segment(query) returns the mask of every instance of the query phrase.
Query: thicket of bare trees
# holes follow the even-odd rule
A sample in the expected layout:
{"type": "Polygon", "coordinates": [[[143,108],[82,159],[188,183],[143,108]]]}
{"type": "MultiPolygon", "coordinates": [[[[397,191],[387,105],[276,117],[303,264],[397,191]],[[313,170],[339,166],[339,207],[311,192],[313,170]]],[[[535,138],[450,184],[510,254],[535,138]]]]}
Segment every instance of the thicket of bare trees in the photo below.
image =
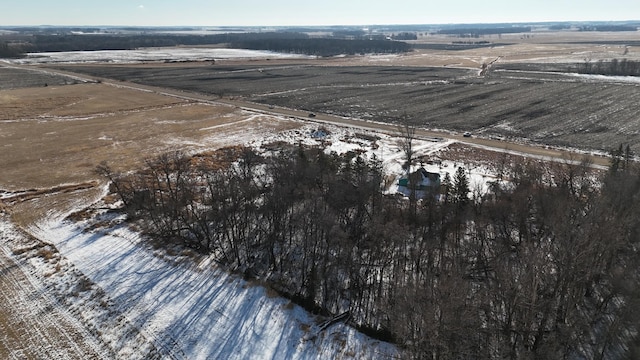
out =
{"type": "Polygon", "coordinates": [[[443,181],[443,197],[423,199],[414,211],[406,199],[382,194],[383,174],[379,160],[366,160],[354,154],[326,154],[320,149],[294,147],[264,159],[247,148],[228,148],[208,156],[188,157],[177,152],[148,160],[144,169],[136,174],[116,174],[103,164],[98,171],[109,178],[132,220],[144,225],[146,232],[171,244],[176,242],[212,255],[225,266],[265,280],[274,288],[312,311],[335,314],[350,311],[350,323],[366,332],[401,345],[410,359],[465,359],[632,358],[640,355],[637,330],[640,304],[638,237],[640,230],[640,175],[621,150],[618,164],[599,180],[585,166],[553,165],[536,162],[503,168],[502,174],[509,182],[496,182],[487,193],[470,194],[464,170],[443,181]]]}
{"type": "Polygon", "coordinates": [[[640,61],[629,60],[625,58],[621,59],[614,59],[606,61],[602,60],[594,61],[588,60],[576,67],[574,71],[585,74],[611,75],[614,76],[640,76],[640,61]]]}
{"type": "Polygon", "coordinates": [[[19,57],[21,56],[23,51],[22,46],[17,45],[8,43],[0,40],[0,58],[14,58],[19,57]]]}

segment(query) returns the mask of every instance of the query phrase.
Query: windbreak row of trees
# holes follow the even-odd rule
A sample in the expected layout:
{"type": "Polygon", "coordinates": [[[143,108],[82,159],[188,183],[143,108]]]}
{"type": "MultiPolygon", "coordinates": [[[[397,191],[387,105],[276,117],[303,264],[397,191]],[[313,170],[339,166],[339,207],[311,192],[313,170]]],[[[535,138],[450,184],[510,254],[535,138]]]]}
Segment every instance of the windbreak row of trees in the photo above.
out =
{"type": "Polygon", "coordinates": [[[411,32],[400,32],[402,33],[392,34],[391,37],[394,40],[416,40],[419,38],[418,37],[417,33],[411,32]]]}
{"type": "Polygon", "coordinates": [[[312,38],[310,39],[271,39],[262,41],[252,40],[232,42],[231,47],[260,50],[267,50],[281,52],[304,54],[319,56],[351,55],[373,53],[399,53],[411,51],[411,46],[404,42],[385,40],[368,40],[356,39],[352,40],[325,38],[312,38]]]}
{"type": "Polygon", "coordinates": [[[232,33],[205,35],[183,35],[161,34],[94,34],[88,35],[84,34],[50,35],[35,35],[30,42],[33,52],[76,51],[111,50],[127,50],[145,47],[165,47],[183,45],[205,45],[230,43],[238,41],[261,41],[271,39],[305,39],[309,36],[303,33],[287,32],[267,32],[265,33],[232,33]]]}
{"type": "Polygon", "coordinates": [[[484,35],[503,34],[522,33],[526,33],[531,32],[531,27],[524,27],[506,26],[504,27],[494,27],[472,28],[457,28],[443,29],[436,32],[439,34],[456,35],[470,37],[476,37],[484,35]]]}
{"type": "MultiPolygon", "coordinates": [[[[306,33],[284,32],[270,32],[268,33],[233,33],[209,35],[134,34],[136,35],[106,34],[78,35],[74,34],[62,35],[35,35],[18,50],[25,52],[87,51],[104,50],[128,50],[147,47],[162,47],[225,44],[230,47],[258,50],[265,50],[323,56],[329,56],[345,54],[380,53],[393,53],[410,51],[410,47],[407,43],[387,40],[364,40],[360,39],[350,40],[334,38],[310,38],[306,33]]],[[[1,43],[0,56],[4,54],[8,48],[1,43]]]]}
{"type": "Polygon", "coordinates": [[[634,25],[605,25],[599,24],[601,25],[588,25],[580,26],[579,29],[581,31],[591,31],[610,32],[614,32],[629,31],[633,32],[638,31],[638,26],[634,25]]]}
{"type": "Polygon", "coordinates": [[[23,50],[22,46],[10,44],[2,41],[0,41],[0,58],[15,58],[21,56],[23,52],[23,50]]]}
{"type": "Polygon", "coordinates": [[[624,58],[622,59],[613,59],[609,61],[600,60],[596,61],[587,61],[577,66],[576,70],[578,73],[603,75],[618,76],[640,76],[640,61],[629,60],[624,58]]]}
{"type": "Polygon", "coordinates": [[[267,281],[270,286],[312,311],[328,314],[350,313],[350,324],[383,340],[393,341],[406,349],[407,357],[419,359],[465,359],[632,358],[640,355],[638,337],[640,294],[638,240],[640,228],[640,175],[630,164],[630,151],[616,153],[615,166],[600,180],[586,166],[554,165],[537,162],[500,166],[499,178],[488,191],[470,191],[464,168],[442,182],[442,195],[421,200],[382,194],[386,181],[380,161],[349,153],[342,155],[299,146],[263,158],[247,148],[227,148],[206,156],[189,157],[177,152],[147,160],[145,168],[135,174],[117,174],[104,164],[97,169],[112,182],[112,189],[120,196],[131,219],[141,224],[147,233],[173,247],[176,243],[209,254],[227,267],[267,281]]]}

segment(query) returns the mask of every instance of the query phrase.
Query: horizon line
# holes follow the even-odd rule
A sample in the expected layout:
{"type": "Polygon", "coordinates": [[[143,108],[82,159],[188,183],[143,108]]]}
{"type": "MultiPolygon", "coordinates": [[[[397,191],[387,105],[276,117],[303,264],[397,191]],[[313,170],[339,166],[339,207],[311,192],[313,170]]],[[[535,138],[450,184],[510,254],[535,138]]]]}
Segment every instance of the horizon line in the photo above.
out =
{"type": "Polygon", "coordinates": [[[104,27],[117,28],[122,27],[145,28],[286,28],[307,27],[312,28],[335,27],[350,27],[385,26],[441,26],[464,25],[498,25],[503,24],[507,25],[526,24],[535,25],[565,23],[631,23],[636,22],[640,24],[640,19],[631,19],[627,20],[553,20],[541,21],[487,22],[458,22],[436,23],[382,23],[360,24],[341,24],[305,25],[301,24],[295,25],[132,25],[100,24],[93,25],[83,24],[42,24],[0,25],[0,28],[44,27],[104,27]]]}

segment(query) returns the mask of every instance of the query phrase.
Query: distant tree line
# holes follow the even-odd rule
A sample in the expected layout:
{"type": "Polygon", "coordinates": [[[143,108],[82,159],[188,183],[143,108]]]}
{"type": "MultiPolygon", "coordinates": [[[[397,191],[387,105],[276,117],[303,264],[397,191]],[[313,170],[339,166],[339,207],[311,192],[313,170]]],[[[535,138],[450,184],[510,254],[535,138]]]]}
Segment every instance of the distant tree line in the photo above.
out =
{"type": "Polygon", "coordinates": [[[311,38],[309,39],[278,39],[256,40],[247,40],[232,42],[231,46],[235,48],[262,50],[322,56],[351,55],[373,53],[401,53],[410,51],[412,47],[408,44],[403,42],[384,40],[366,40],[356,39],[352,40],[321,38],[311,38]]]}
{"type": "Polygon", "coordinates": [[[638,30],[638,26],[624,25],[587,25],[579,27],[579,31],[591,31],[608,32],[612,32],[633,31],[634,32],[638,30]]]}
{"type": "Polygon", "coordinates": [[[506,45],[503,43],[495,43],[488,41],[453,41],[450,43],[426,43],[412,44],[413,49],[421,49],[444,50],[467,50],[488,47],[506,45]]]}
{"type": "Polygon", "coordinates": [[[570,23],[559,23],[561,24],[556,24],[549,26],[549,29],[558,31],[559,30],[568,30],[572,28],[574,26],[570,23]]]}
{"type": "Polygon", "coordinates": [[[524,33],[531,32],[531,27],[487,27],[485,28],[459,28],[443,29],[436,32],[439,34],[454,35],[458,35],[462,37],[478,37],[484,35],[502,34],[517,33],[524,33]]]}
{"type": "Polygon", "coordinates": [[[488,45],[493,44],[489,41],[485,41],[452,41],[452,44],[457,45],[488,45]]]}
{"type": "Polygon", "coordinates": [[[402,32],[400,33],[395,33],[391,35],[391,38],[394,40],[417,40],[418,38],[417,34],[414,32],[402,32]]]}
{"type": "Polygon", "coordinates": [[[583,74],[592,74],[616,76],[640,76],[640,61],[629,60],[624,58],[622,59],[613,59],[609,61],[599,60],[594,62],[588,60],[578,65],[572,70],[583,74]]]}
{"type": "Polygon", "coordinates": [[[270,32],[266,33],[230,33],[210,35],[188,35],[154,34],[119,35],[109,34],[75,35],[34,35],[31,41],[34,52],[73,51],[116,50],[127,50],[145,47],[165,47],[183,45],[205,45],[231,43],[239,41],[250,40],[285,39],[307,39],[308,35],[302,33],[284,32],[270,32]]]}
{"type": "Polygon", "coordinates": [[[332,32],[332,36],[336,38],[357,38],[359,39],[364,38],[367,34],[368,33],[360,29],[344,29],[342,30],[336,30],[332,32]]]}
{"type": "Polygon", "coordinates": [[[417,40],[418,37],[416,32],[405,31],[397,33],[392,33],[389,37],[383,33],[375,33],[367,32],[363,30],[359,29],[344,29],[342,30],[336,30],[332,32],[332,37],[335,38],[349,39],[372,40],[387,40],[389,39],[401,41],[406,40],[417,40]]]}
{"type": "Polygon", "coordinates": [[[330,56],[344,54],[381,53],[393,53],[410,51],[410,47],[407,43],[383,40],[374,40],[368,41],[360,39],[349,40],[334,38],[309,38],[308,34],[291,32],[271,32],[267,33],[232,33],[209,35],[140,34],[132,35],[98,34],[85,35],[69,34],[65,35],[37,34],[30,37],[26,48],[11,48],[0,42],[0,56],[19,56],[23,51],[36,52],[80,51],[113,50],[127,50],[150,47],[192,46],[201,45],[225,44],[229,47],[258,50],[265,50],[323,56],[330,56]]]}
{"type": "Polygon", "coordinates": [[[598,180],[586,165],[556,165],[534,161],[513,166],[504,161],[495,166],[498,177],[488,191],[472,190],[464,168],[442,182],[441,198],[431,197],[421,200],[383,194],[385,179],[379,159],[365,159],[353,152],[342,155],[325,153],[322,149],[293,146],[264,157],[247,148],[234,147],[192,157],[177,152],[146,160],[145,168],[134,174],[115,173],[104,163],[96,170],[111,181],[111,189],[120,196],[130,219],[169,247],[179,244],[210,255],[230,269],[244,273],[247,278],[261,278],[273,288],[312,311],[331,315],[350,311],[350,324],[373,336],[396,343],[406,350],[407,358],[428,359],[637,358],[640,354],[638,333],[640,296],[640,175],[628,147],[614,152],[611,169],[598,180]]]}

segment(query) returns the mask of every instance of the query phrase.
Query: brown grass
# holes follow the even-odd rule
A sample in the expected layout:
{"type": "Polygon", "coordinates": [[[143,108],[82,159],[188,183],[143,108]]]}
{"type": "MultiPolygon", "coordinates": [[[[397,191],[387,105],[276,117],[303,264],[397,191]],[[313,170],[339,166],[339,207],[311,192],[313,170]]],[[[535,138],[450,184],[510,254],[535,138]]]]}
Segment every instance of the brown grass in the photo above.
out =
{"type": "Polygon", "coordinates": [[[261,285],[265,287],[265,292],[267,297],[270,298],[275,298],[280,296],[280,294],[274,289],[268,286],[266,285],[268,284],[263,284],[261,285]]]}
{"type": "MultiPolygon", "coordinates": [[[[513,154],[505,152],[496,151],[480,148],[462,143],[454,143],[439,152],[437,160],[430,157],[419,158],[420,161],[439,160],[446,160],[466,164],[472,164],[475,166],[481,165],[494,170],[501,164],[508,166],[525,163],[532,160],[521,155],[513,154]]],[[[567,153],[564,164],[560,161],[559,165],[568,165],[583,160],[583,157],[576,155],[572,157],[567,153]]],[[[601,171],[593,167],[590,171],[594,174],[602,173],[601,171]]],[[[598,160],[604,160],[599,157],[598,160]]],[[[591,156],[591,160],[595,159],[591,156]]]]}
{"type": "Polygon", "coordinates": [[[86,207],[86,202],[97,198],[101,193],[101,189],[94,187],[71,192],[64,192],[48,194],[44,196],[15,204],[10,207],[10,214],[13,222],[24,229],[28,229],[32,225],[43,219],[55,214],[62,214],[70,209],[86,207]]]}
{"type": "Polygon", "coordinates": [[[47,244],[40,242],[36,243],[26,247],[14,249],[13,254],[18,256],[31,251],[41,249],[48,245],[45,245],[47,244]]]}
{"type": "MultiPolygon", "coordinates": [[[[439,152],[439,156],[442,160],[446,160],[454,162],[467,163],[474,163],[488,166],[495,165],[502,161],[506,164],[522,163],[527,159],[523,156],[494,151],[475,147],[461,143],[453,143],[446,148],[439,152]]],[[[425,161],[434,160],[427,157],[428,158],[420,158],[419,161],[425,161]]]]}
{"type": "Polygon", "coordinates": [[[43,247],[41,248],[40,248],[37,254],[37,256],[42,258],[47,261],[52,259],[56,257],[56,253],[50,248],[52,247],[43,247]]]}
{"type": "Polygon", "coordinates": [[[236,143],[232,138],[296,127],[297,123],[266,116],[255,117],[255,121],[242,121],[253,115],[227,105],[216,105],[104,84],[73,85],[0,91],[0,124],[2,131],[0,138],[0,164],[2,171],[0,178],[0,189],[11,191],[27,191],[11,199],[6,199],[0,203],[0,212],[9,211],[14,221],[26,227],[53,212],[64,212],[82,200],[94,197],[98,192],[94,169],[102,160],[118,171],[135,170],[147,158],[175,149],[198,152],[236,143]]]}
{"type": "Polygon", "coordinates": [[[22,191],[18,193],[13,196],[9,196],[4,199],[4,203],[9,204],[13,204],[27,201],[41,197],[44,195],[49,195],[57,193],[70,193],[82,190],[94,188],[98,185],[98,181],[92,181],[79,184],[73,184],[61,185],[50,188],[42,189],[30,189],[22,191]]]}
{"type": "Polygon", "coordinates": [[[305,333],[309,333],[311,326],[310,325],[305,323],[301,323],[299,327],[305,333]]]}
{"type": "Polygon", "coordinates": [[[77,211],[76,211],[67,216],[67,220],[68,219],[72,221],[77,222],[89,219],[95,214],[95,210],[90,208],[86,208],[88,209],[84,209],[77,211]]]}
{"type": "Polygon", "coordinates": [[[231,164],[239,159],[243,152],[247,150],[246,146],[236,145],[234,146],[226,146],[219,149],[206,151],[197,154],[190,158],[190,162],[192,166],[205,169],[216,170],[228,168],[231,164]]]}
{"type": "Polygon", "coordinates": [[[110,86],[105,84],[83,84],[67,86],[0,91],[0,123],[4,133],[0,140],[0,162],[3,166],[3,175],[0,179],[0,188],[11,190],[30,188],[52,187],[62,183],[77,183],[97,178],[91,171],[102,161],[108,161],[111,166],[119,170],[131,170],[138,166],[145,157],[176,148],[196,151],[228,144],[230,135],[236,136],[280,127],[282,122],[273,118],[257,118],[255,122],[236,122],[246,119],[250,115],[230,106],[220,106],[183,100],[148,92],[110,86]]]}

